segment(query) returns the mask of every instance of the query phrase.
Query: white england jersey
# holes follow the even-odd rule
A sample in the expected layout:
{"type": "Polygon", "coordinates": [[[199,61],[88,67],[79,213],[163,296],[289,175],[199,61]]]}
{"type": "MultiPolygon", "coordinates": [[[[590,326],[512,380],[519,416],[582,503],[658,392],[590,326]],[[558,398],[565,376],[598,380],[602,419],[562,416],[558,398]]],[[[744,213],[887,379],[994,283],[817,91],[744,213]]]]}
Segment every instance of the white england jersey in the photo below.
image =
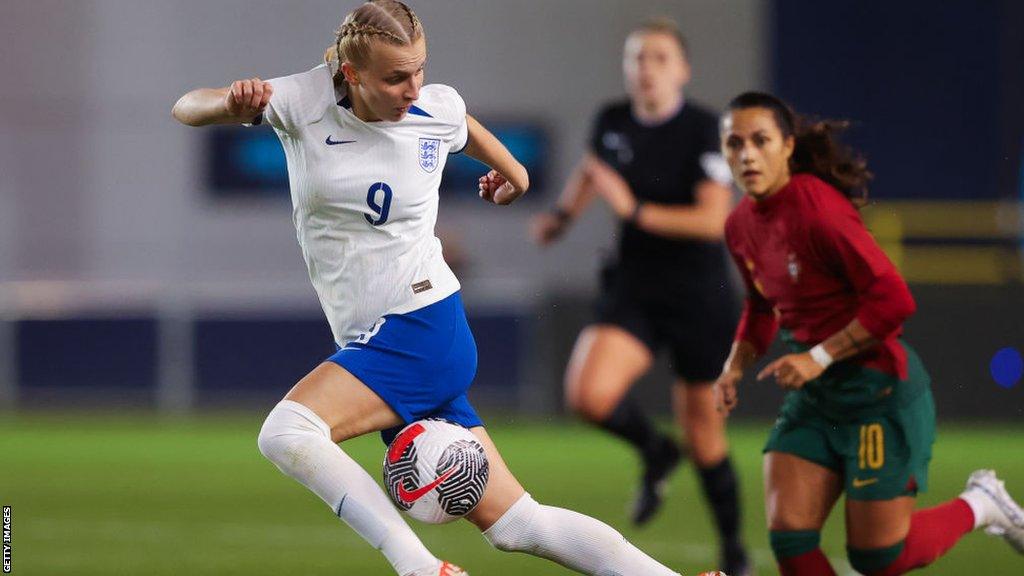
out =
{"type": "Polygon", "coordinates": [[[401,121],[364,122],[354,115],[344,94],[337,93],[328,67],[323,64],[307,72],[271,80],[274,91],[263,117],[275,130],[286,153],[296,233],[310,277],[339,347],[372,330],[376,321],[384,315],[407,313],[446,298],[461,287],[443,258],[440,241],[434,236],[441,177],[448,153],[461,151],[467,143],[465,104],[455,89],[442,85],[422,86],[419,100],[401,121]]]}

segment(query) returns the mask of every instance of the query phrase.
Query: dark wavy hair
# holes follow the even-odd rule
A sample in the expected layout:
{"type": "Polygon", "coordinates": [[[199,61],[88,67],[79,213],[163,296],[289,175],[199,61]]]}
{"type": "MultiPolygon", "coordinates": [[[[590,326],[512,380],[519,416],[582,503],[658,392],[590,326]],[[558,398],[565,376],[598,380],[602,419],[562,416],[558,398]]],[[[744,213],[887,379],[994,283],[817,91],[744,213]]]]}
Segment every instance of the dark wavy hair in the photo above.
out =
{"type": "Polygon", "coordinates": [[[783,137],[794,136],[795,146],[790,162],[790,173],[810,173],[820,178],[840,191],[859,207],[865,204],[868,196],[868,184],[874,177],[868,169],[866,159],[859,152],[840,142],[839,137],[851,124],[846,120],[814,119],[797,114],[786,102],[770,94],[759,92],[746,92],[734,98],[728,105],[729,111],[753,108],[764,108],[771,111],[783,137]]]}

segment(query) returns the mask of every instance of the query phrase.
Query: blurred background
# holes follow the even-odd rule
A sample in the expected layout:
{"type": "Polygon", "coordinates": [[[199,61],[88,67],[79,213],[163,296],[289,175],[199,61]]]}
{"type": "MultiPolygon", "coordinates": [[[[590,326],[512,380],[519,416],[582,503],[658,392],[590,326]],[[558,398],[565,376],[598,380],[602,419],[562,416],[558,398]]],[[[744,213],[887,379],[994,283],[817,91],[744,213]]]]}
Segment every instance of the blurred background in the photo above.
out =
{"type": "MultiPolygon", "coordinates": [[[[967,430],[985,423],[1003,435],[976,440],[1018,454],[1024,403],[1019,354],[1024,347],[1024,47],[1024,4],[1010,0],[927,2],[760,0],[423,0],[411,3],[425,25],[429,46],[427,80],[456,86],[471,112],[491,127],[532,170],[534,186],[522,201],[505,209],[482,203],[465,183],[478,173],[468,158],[451,157],[442,192],[439,232],[457,272],[480,351],[480,370],[471,398],[497,423],[526,421],[562,427],[561,378],[572,342],[590,317],[599,264],[613,252],[617,224],[598,202],[560,244],[541,250],[527,238],[528,218],[552,205],[571,167],[582,154],[592,118],[601,102],[624,97],[620,52],[627,31],[649,16],[675,17],[689,41],[694,77],[686,97],[720,109],[733,95],[750,88],[774,91],[804,113],[852,120],[848,141],[864,151],[877,176],[863,217],[908,280],[920,307],[906,332],[933,374],[941,422],[964,422],[967,430]]],[[[28,447],[64,442],[43,432],[70,421],[101,436],[126,408],[139,434],[155,421],[190,431],[227,417],[254,460],[258,421],[292,384],[333,351],[333,342],[311,286],[294,236],[281,148],[269,129],[189,129],[172,120],[169,109],[180,95],[197,86],[224,86],[235,78],[282,76],[315,67],[344,15],[357,4],[350,0],[7,0],[0,4],[0,330],[0,457],[24,459],[25,484],[0,484],[0,498],[38,484],[67,454],[42,450],[30,459],[28,447]],[[151,414],[180,416],[153,421],[151,414]]],[[[738,431],[751,434],[747,484],[757,489],[757,448],[782,394],[752,381],[742,389],[738,431]]],[[[668,377],[663,364],[634,391],[647,405],[668,415],[668,377]]],[[[256,468],[289,495],[297,491],[261,462],[256,468]]],[[[72,560],[37,573],[88,573],[72,560]]],[[[608,440],[609,454],[629,462],[608,440]]],[[[765,539],[752,523],[751,541],[765,539]]]]}

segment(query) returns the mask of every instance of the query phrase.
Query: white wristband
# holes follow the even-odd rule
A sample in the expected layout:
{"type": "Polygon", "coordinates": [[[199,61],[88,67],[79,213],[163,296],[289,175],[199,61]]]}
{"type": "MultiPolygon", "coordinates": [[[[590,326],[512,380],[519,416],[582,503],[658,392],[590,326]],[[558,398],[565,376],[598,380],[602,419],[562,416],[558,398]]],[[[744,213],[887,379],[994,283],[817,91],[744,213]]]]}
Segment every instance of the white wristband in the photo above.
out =
{"type": "Polygon", "coordinates": [[[834,362],[833,358],[824,348],[823,344],[819,344],[811,348],[809,352],[813,360],[824,369],[826,369],[834,362]]]}

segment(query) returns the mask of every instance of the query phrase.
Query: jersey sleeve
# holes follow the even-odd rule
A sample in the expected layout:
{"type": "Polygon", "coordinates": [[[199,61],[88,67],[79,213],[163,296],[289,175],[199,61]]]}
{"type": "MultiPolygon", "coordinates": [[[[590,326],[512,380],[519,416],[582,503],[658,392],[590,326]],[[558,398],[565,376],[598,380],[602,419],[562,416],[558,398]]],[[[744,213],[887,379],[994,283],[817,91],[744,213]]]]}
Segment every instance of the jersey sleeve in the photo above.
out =
{"type": "Polygon", "coordinates": [[[778,321],[771,304],[760,292],[743,257],[739,253],[734,244],[737,234],[735,221],[731,216],[726,225],[726,239],[729,252],[743,279],[746,290],[742,313],[734,338],[735,342],[746,341],[753,345],[759,356],[766,353],[778,330],[778,321]]]}
{"type": "Polygon", "coordinates": [[[698,138],[700,143],[697,156],[699,180],[710,180],[729,187],[732,183],[731,170],[721,152],[719,131],[717,121],[713,116],[709,116],[702,124],[698,138]]]}
{"type": "Polygon", "coordinates": [[[867,230],[856,208],[836,189],[822,187],[813,191],[814,201],[812,205],[817,214],[808,215],[807,221],[811,223],[811,240],[824,259],[851,283],[860,301],[857,318],[876,339],[884,339],[900,329],[903,323],[916,310],[916,304],[904,279],[867,230]]]}
{"type": "Polygon", "coordinates": [[[432,114],[444,123],[446,129],[442,135],[443,141],[449,145],[449,153],[453,154],[461,152],[468,143],[468,128],[465,102],[459,93],[452,87],[441,84],[433,84],[422,88],[427,93],[421,95],[421,100],[429,100],[427,112],[432,114]]]}
{"type": "Polygon", "coordinates": [[[273,88],[273,93],[270,100],[263,113],[262,121],[279,130],[291,133],[294,129],[294,121],[292,112],[294,108],[295,90],[294,82],[287,77],[273,79],[269,81],[273,88]]]}
{"type": "Polygon", "coordinates": [[[455,127],[452,134],[451,147],[450,149],[456,153],[460,152],[465,148],[468,143],[468,128],[466,106],[464,101],[460,95],[452,88],[453,97],[453,111],[455,127]]]}
{"type": "Polygon", "coordinates": [[[294,133],[304,126],[321,117],[330,99],[330,90],[329,77],[325,83],[326,67],[320,66],[306,72],[268,80],[274,91],[267,106],[264,110],[262,119],[276,129],[288,133],[294,133]]]}

